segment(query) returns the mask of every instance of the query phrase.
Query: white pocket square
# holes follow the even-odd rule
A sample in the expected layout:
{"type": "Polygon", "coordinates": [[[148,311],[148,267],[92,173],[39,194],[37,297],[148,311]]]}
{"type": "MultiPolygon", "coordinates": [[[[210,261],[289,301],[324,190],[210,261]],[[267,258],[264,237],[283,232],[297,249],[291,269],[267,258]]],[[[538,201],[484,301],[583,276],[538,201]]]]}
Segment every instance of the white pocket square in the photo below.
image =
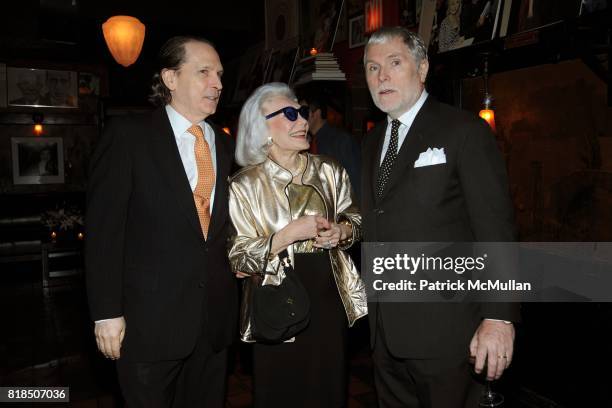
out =
{"type": "Polygon", "coordinates": [[[446,163],[446,157],[444,152],[444,148],[428,148],[426,152],[421,152],[418,158],[414,164],[414,168],[421,167],[436,165],[446,163]]]}

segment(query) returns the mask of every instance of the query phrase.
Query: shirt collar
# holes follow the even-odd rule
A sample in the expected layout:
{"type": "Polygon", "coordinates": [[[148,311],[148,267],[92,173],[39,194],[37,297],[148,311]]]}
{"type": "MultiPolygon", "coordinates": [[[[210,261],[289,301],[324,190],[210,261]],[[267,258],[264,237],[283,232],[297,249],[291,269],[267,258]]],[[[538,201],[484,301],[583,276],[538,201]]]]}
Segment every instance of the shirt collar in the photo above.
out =
{"type": "MultiPolygon", "coordinates": [[[[185,134],[192,125],[192,123],[182,115],[178,112],[169,104],[165,106],[165,107],[175,138],[178,139],[184,134],[185,134]]],[[[199,124],[206,134],[206,125],[205,121],[201,121],[199,124]]]]}
{"type": "MultiPolygon", "coordinates": [[[[419,98],[413,106],[407,111],[398,118],[402,125],[410,127],[416,116],[425,102],[428,96],[427,92],[424,88],[419,98]]],[[[393,119],[389,115],[387,118],[389,124],[393,119]]]]}

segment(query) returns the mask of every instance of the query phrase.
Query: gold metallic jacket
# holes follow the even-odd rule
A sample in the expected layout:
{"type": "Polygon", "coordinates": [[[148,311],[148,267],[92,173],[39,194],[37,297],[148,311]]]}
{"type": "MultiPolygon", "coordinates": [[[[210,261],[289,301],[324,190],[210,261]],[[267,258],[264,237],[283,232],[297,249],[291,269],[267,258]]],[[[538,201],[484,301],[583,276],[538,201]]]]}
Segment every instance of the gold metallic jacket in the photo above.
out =
{"type": "MultiPolygon", "coordinates": [[[[292,179],[291,173],[269,158],[261,164],[245,167],[234,175],[231,180],[229,203],[231,219],[236,231],[229,254],[230,262],[233,270],[253,275],[263,275],[263,284],[279,285],[285,277],[278,256],[270,253],[272,235],[292,221],[289,200],[286,190],[292,179]]],[[[314,187],[323,200],[326,208],[326,217],[331,222],[349,222],[352,226],[353,236],[338,246],[328,251],[335,281],[347,316],[349,327],[358,319],[367,314],[367,303],[364,284],[352,260],[344,251],[361,238],[361,217],[354,201],[347,172],[336,162],[323,156],[311,155],[306,153],[307,163],[301,180],[303,184],[314,187]]],[[[244,283],[240,322],[241,337],[243,341],[250,342],[254,341],[251,334],[249,305],[252,288],[260,279],[246,278],[244,283]]],[[[287,249],[292,263],[294,259],[292,244],[287,249]]]]}

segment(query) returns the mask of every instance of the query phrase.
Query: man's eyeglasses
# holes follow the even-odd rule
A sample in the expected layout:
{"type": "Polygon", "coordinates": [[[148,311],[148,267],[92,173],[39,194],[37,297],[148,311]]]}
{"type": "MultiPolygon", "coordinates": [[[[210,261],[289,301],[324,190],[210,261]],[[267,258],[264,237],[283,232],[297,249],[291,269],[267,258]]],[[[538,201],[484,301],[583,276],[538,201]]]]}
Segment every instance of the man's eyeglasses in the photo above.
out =
{"type": "Polygon", "coordinates": [[[296,108],[289,106],[283,108],[269,114],[265,116],[266,121],[267,120],[281,113],[283,113],[289,121],[296,121],[298,117],[298,113],[306,120],[308,120],[309,112],[309,106],[301,106],[298,108],[296,108]]]}

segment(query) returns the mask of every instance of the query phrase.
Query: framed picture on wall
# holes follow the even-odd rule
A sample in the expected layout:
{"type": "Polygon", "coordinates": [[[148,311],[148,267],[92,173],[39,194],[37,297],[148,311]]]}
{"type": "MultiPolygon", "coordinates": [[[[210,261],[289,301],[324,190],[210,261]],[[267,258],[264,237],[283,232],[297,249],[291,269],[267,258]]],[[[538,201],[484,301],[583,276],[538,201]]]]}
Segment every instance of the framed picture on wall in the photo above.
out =
{"type": "Polygon", "coordinates": [[[64,164],[63,145],[62,138],[54,137],[11,137],[12,152],[13,184],[51,184],[64,182],[64,164]]]}
{"type": "Polygon", "coordinates": [[[283,51],[277,51],[273,53],[267,74],[266,75],[265,82],[282,82],[290,84],[294,73],[297,61],[299,57],[299,48],[295,48],[283,51]]]}
{"type": "Polygon", "coordinates": [[[418,29],[420,18],[420,13],[422,4],[422,0],[399,0],[399,25],[409,29],[413,31],[417,31],[418,29]]]}
{"type": "Polygon", "coordinates": [[[265,8],[265,47],[267,50],[274,49],[284,50],[284,47],[289,48],[297,46],[299,35],[298,0],[266,0],[264,4],[265,8]]]}
{"type": "Polygon", "coordinates": [[[100,97],[100,77],[92,73],[84,72],[79,72],[78,77],[78,91],[79,95],[90,95],[100,97]]]}
{"type": "Polygon", "coordinates": [[[349,20],[349,48],[353,48],[364,45],[366,43],[365,30],[365,22],[364,15],[360,15],[349,20]]]}
{"type": "Polygon", "coordinates": [[[336,40],[336,36],[340,23],[344,6],[344,0],[323,0],[317,2],[316,11],[314,18],[314,30],[312,38],[309,42],[308,47],[314,47],[320,52],[332,52],[336,40]]]}
{"type": "Polygon", "coordinates": [[[564,20],[572,19],[577,17],[583,9],[583,4],[587,3],[591,6],[602,2],[598,1],[564,0],[564,1],[555,0],[507,0],[505,1],[511,3],[509,11],[507,33],[509,35],[543,28],[550,25],[559,23],[564,20]]]}
{"type": "Polygon", "coordinates": [[[8,106],[58,107],[67,108],[76,108],[78,105],[78,86],[77,73],[72,71],[50,70],[25,68],[7,67],[7,80],[8,106]]]}
{"type": "Polygon", "coordinates": [[[472,1],[452,0],[441,2],[434,0],[422,0],[421,14],[419,26],[419,34],[428,47],[428,53],[431,55],[457,49],[479,43],[492,40],[497,35],[500,17],[502,0],[476,0],[472,1]]]}

